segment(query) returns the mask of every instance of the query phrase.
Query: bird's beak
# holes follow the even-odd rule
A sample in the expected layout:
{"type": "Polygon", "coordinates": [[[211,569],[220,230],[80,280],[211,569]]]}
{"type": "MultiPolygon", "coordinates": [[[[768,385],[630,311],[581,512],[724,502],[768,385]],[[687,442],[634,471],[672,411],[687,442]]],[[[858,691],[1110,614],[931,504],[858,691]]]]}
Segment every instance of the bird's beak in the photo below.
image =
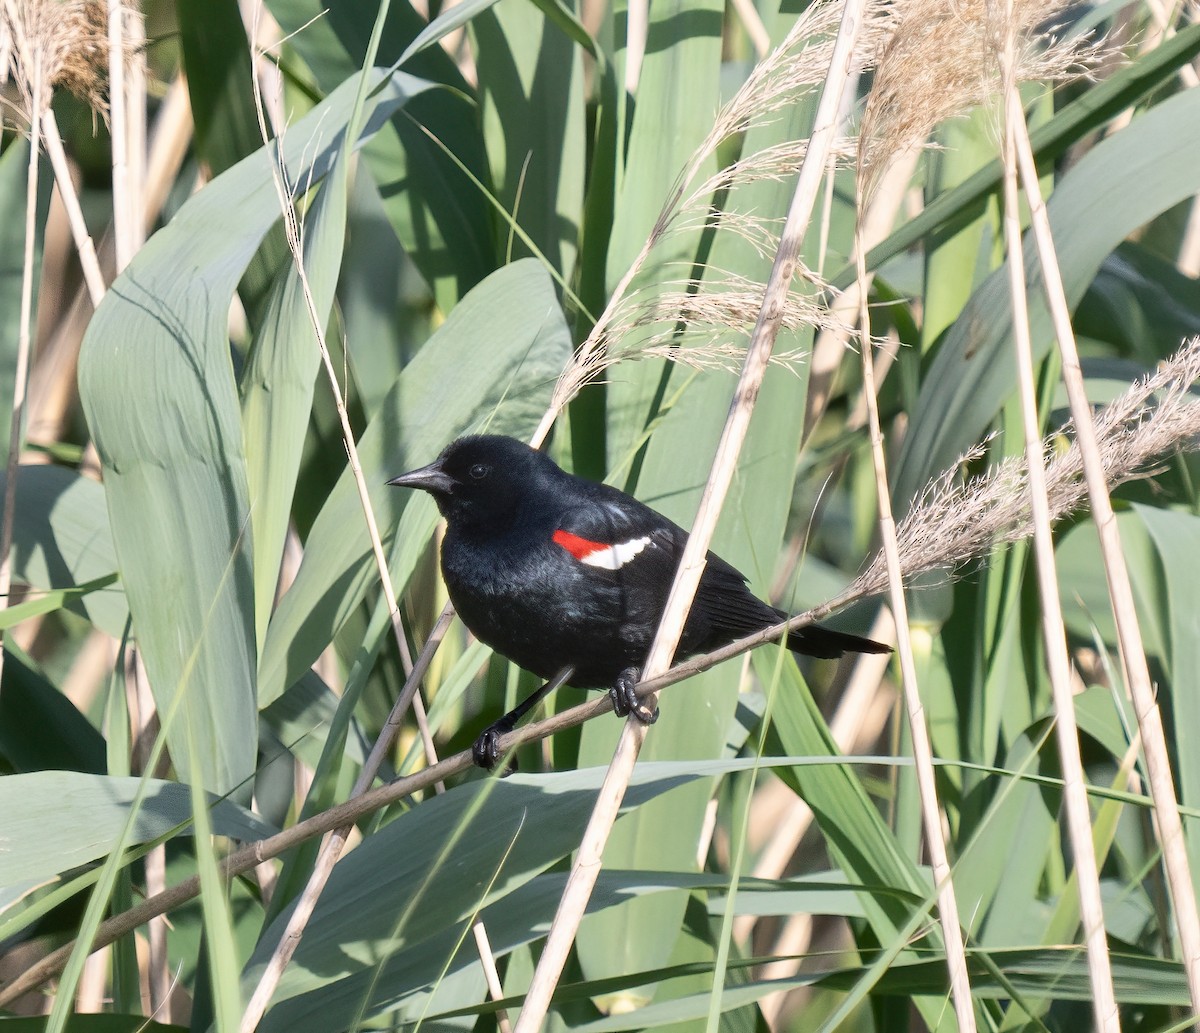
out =
{"type": "Polygon", "coordinates": [[[440,461],[436,461],[426,466],[398,476],[388,481],[387,485],[419,489],[435,495],[443,495],[450,494],[456,482],[441,468],[440,461]]]}

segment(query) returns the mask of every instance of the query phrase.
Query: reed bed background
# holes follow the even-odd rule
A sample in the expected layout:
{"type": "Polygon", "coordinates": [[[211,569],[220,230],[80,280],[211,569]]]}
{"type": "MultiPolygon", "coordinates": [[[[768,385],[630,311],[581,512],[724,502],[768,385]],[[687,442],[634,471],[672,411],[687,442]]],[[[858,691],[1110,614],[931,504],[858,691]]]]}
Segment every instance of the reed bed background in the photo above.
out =
{"type": "Polygon", "coordinates": [[[1193,4],[919,0],[819,2],[467,0],[455,6],[342,0],[1,0],[0,404],[11,405],[0,548],[0,1028],[52,1030],[848,1030],[1184,1030],[1200,1015],[1200,762],[1186,744],[1200,723],[1200,520],[1195,476],[1200,366],[1200,106],[1193,4]],[[479,429],[525,437],[580,474],[618,484],[694,530],[642,686],[663,710],[654,729],[612,718],[607,699],[566,690],[505,741],[521,772],[503,779],[470,769],[468,747],[479,730],[534,684],[454,621],[436,573],[436,511],[383,482],[479,429]],[[797,665],[774,632],[670,669],[670,658],[710,545],[789,611],[894,642],[896,655],[797,665]]]}

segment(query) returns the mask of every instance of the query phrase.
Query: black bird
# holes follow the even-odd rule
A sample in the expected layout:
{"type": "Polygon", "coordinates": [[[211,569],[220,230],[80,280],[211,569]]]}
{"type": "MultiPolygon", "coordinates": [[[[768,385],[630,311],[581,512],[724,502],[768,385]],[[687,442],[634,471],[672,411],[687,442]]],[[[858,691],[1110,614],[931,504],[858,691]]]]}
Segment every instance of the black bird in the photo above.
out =
{"type": "MultiPolygon", "coordinates": [[[[608,689],[618,716],[632,715],[649,724],[658,717],[641,706],[635,688],[665,605],[688,532],[623,491],[566,473],[546,455],[511,437],[468,435],[450,444],[432,464],[389,480],[390,485],[420,489],[432,494],[447,523],[440,563],[449,595],[462,620],[476,637],[519,666],[556,685],[564,682],[577,688],[608,689]]],[[[788,615],[752,595],[742,574],[711,551],[677,650],[677,657],[708,651],[786,619],[788,615]]],[[[793,652],[821,658],[838,658],[845,652],[886,653],[889,647],[865,638],[810,624],[790,633],[786,643],[793,652]]],[[[489,769],[497,760],[498,740],[551,688],[548,684],[486,730],[472,748],[476,764],[489,769]]]]}

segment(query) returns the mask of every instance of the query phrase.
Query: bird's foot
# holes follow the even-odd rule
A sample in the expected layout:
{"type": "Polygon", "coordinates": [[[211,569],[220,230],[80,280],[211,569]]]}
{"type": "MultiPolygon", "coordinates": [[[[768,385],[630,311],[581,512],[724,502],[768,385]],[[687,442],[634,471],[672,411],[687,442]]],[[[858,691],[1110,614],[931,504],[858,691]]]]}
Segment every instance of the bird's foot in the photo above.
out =
{"type": "Polygon", "coordinates": [[[640,668],[630,667],[622,671],[609,692],[614,711],[620,717],[634,716],[640,722],[647,725],[655,723],[660,715],[657,707],[652,710],[646,707],[636,693],[636,687],[640,679],[640,668]]]}
{"type": "MultiPolygon", "coordinates": [[[[500,758],[499,740],[501,736],[513,730],[516,723],[503,718],[486,727],[472,744],[472,758],[475,766],[491,772],[500,758]]],[[[501,776],[506,776],[517,770],[515,756],[501,776]]]]}

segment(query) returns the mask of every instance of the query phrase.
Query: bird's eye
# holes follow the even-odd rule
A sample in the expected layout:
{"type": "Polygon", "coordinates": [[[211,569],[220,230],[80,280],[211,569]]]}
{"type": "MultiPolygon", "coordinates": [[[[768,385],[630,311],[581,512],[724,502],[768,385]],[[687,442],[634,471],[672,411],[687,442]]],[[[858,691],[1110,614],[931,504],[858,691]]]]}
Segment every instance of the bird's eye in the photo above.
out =
{"type": "Polygon", "coordinates": [[[478,481],[486,477],[490,471],[490,467],[484,464],[475,464],[469,469],[469,474],[472,479],[478,481]]]}

